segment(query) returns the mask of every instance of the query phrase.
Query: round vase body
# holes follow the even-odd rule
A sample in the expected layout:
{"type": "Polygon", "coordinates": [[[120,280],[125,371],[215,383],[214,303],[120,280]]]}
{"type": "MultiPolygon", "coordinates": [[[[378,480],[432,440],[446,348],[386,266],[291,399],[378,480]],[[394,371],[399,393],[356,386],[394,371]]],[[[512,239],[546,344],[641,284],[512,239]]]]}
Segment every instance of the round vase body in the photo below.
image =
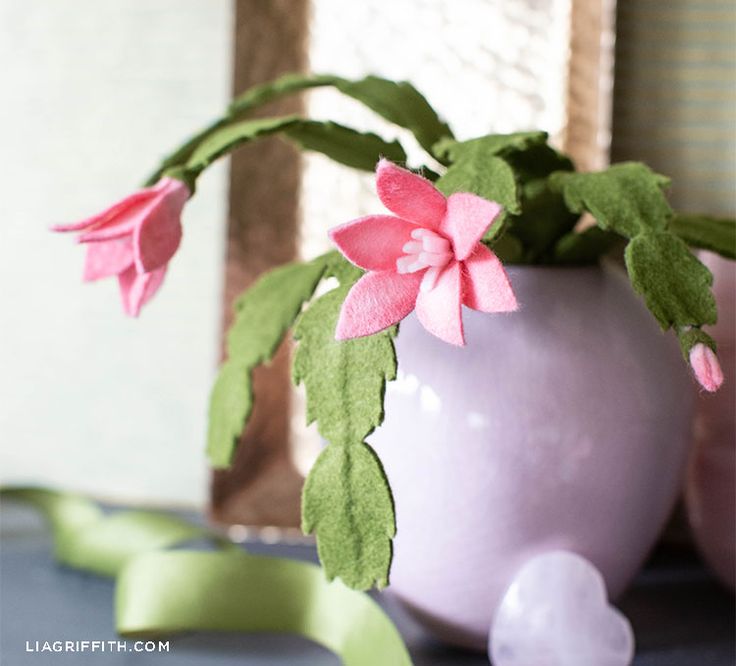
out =
{"type": "Polygon", "coordinates": [[[571,550],[589,559],[603,574],[610,596],[617,596],[634,576],[657,537],[678,494],[687,457],[694,392],[674,336],[662,332],[617,268],[513,267],[508,271],[521,308],[514,314],[489,315],[463,308],[467,347],[455,348],[426,333],[413,315],[403,321],[396,343],[400,376],[387,386],[385,423],[368,439],[381,459],[393,490],[397,527],[389,589],[439,638],[471,648],[485,649],[494,611],[515,573],[528,558],[550,550],[571,550]]]}

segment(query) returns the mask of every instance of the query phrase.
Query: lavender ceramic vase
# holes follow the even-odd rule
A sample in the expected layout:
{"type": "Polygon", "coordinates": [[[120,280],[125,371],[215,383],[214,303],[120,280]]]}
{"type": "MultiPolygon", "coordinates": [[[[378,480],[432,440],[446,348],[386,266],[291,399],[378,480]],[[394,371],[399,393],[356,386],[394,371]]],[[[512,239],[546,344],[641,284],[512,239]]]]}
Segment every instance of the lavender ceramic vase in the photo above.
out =
{"type": "Polygon", "coordinates": [[[632,579],[661,530],[679,490],[689,444],[693,390],[673,335],[664,335],[617,268],[520,267],[509,271],[521,308],[516,314],[488,315],[464,309],[467,347],[454,348],[429,335],[412,315],[402,323],[397,343],[400,375],[386,390],[386,420],[370,439],[384,465],[394,494],[397,526],[390,590],[441,639],[472,648],[485,649],[494,610],[516,572],[528,558],[549,550],[571,550],[589,559],[601,572],[614,599],[632,579]]]}

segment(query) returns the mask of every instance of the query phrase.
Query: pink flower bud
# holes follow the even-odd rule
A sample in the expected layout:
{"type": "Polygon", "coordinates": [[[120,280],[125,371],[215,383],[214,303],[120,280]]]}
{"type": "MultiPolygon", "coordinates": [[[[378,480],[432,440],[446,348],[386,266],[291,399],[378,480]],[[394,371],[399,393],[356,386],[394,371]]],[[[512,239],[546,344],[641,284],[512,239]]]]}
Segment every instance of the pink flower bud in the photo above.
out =
{"type": "Polygon", "coordinates": [[[168,263],[178,248],[182,233],[180,218],[183,207],[190,194],[188,187],[179,179],[164,177],[154,186],[137,191],[94,216],[76,223],[54,226],[52,230],[66,232],[79,232],[78,242],[86,243],[88,248],[83,279],[87,281],[113,276],[118,278],[124,310],[128,315],[137,316],[141,308],[156,292],[162,283],[168,263]]]}
{"type": "Polygon", "coordinates": [[[718,390],[723,382],[724,377],[720,364],[716,355],[710,347],[703,343],[698,343],[691,348],[689,355],[690,364],[697,380],[704,389],[709,392],[714,392],[718,390]]]}

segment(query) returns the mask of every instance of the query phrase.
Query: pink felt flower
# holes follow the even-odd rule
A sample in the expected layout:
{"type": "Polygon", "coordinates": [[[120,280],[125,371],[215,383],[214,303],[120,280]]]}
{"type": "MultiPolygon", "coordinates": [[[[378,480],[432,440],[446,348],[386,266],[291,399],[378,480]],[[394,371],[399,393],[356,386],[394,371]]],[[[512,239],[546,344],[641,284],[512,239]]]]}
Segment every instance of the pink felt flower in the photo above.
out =
{"type": "Polygon", "coordinates": [[[379,162],[376,173],[377,192],[382,202],[395,215],[373,215],[357,219],[332,229],[330,236],[344,256],[354,264],[368,271],[352,288],[343,303],[336,331],[336,339],[341,340],[369,335],[393,325],[415,310],[419,320],[428,331],[445,341],[457,345],[464,345],[461,305],[486,312],[506,312],[516,310],[518,306],[507,276],[499,260],[480,240],[501,210],[500,205],[470,193],[455,193],[446,198],[428,181],[384,159],[379,162]]]}
{"type": "Polygon", "coordinates": [[[124,309],[127,315],[137,316],[142,306],[151,299],[163,282],[167,264],[178,248],[182,234],[180,218],[183,207],[191,192],[183,182],[174,178],[164,177],[152,187],[142,189],[130,195],[96,215],[76,223],[53,226],[53,230],[62,232],[79,231],[78,242],[88,244],[83,279],[89,281],[117,275],[124,309]]]}
{"type": "Polygon", "coordinates": [[[691,348],[689,355],[690,364],[695,376],[702,388],[709,392],[715,392],[719,389],[723,382],[724,378],[721,366],[716,355],[710,347],[702,343],[698,343],[691,348]]]}

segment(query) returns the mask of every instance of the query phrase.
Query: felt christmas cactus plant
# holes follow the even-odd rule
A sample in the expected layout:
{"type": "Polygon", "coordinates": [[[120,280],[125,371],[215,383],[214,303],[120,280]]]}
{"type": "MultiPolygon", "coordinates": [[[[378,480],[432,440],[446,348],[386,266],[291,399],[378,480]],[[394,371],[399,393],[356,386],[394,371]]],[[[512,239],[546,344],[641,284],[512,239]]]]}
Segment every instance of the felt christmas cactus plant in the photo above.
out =
{"type": "Polygon", "coordinates": [[[348,167],[375,173],[377,200],[374,214],[350,221],[328,231],[336,249],[310,260],[291,263],[267,272],[235,302],[236,318],[227,336],[227,354],[211,394],[207,452],[214,468],[228,468],[253,406],[252,371],[269,360],[290,331],[296,343],[292,379],[306,388],[308,423],[315,423],[326,444],[304,483],[302,508],[302,529],[315,535],[325,574],[359,590],[388,585],[396,525],[392,494],[379,457],[365,440],[383,422],[386,385],[397,377],[396,337],[401,335],[401,321],[413,311],[426,332],[452,346],[464,346],[463,307],[495,317],[519,317],[513,278],[504,265],[596,266],[604,257],[622,257],[631,284],[663,331],[673,331],[698,384],[706,391],[717,391],[723,380],[715,343],[704,328],[717,322],[711,274],[694,253],[700,247],[733,259],[736,253],[735,221],[673,212],[665,196],[668,179],[638,162],[615,164],[597,173],[577,173],[570,159],[550,145],[545,131],[529,131],[459,140],[413,85],[371,76],[355,81],[333,76],[289,75],[255,87],[234,100],[223,116],[170,154],[141,189],[98,215],[55,230],[79,233],[78,240],[87,246],[84,280],[118,276],[125,313],[136,316],[158,289],[182,235],[180,216],[186,199],[194,195],[197,177],[218,159],[265,136],[278,135],[307,151],[317,151],[348,167]],[[397,126],[408,129],[427,156],[424,164],[409,163],[402,144],[332,122],[292,116],[253,119],[252,113],[275,98],[326,85],[334,87],[397,126]],[[336,286],[316,296],[321,281],[336,286]]]}

